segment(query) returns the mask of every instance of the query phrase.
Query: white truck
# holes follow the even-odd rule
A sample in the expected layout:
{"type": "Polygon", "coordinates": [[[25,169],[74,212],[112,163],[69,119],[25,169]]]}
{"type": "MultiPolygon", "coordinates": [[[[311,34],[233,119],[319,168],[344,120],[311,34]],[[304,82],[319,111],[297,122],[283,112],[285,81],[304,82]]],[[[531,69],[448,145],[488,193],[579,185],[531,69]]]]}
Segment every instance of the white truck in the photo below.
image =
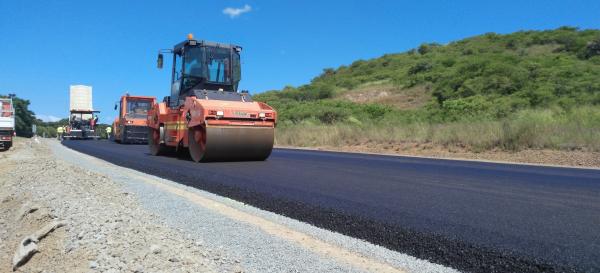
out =
{"type": "Polygon", "coordinates": [[[0,98],[0,150],[8,150],[12,145],[13,141],[13,137],[15,129],[15,113],[12,98],[0,98]]]}
{"type": "Polygon", "coordinates": [[[94,114],[100,112],[93,110],[92,102],[92,87],[83,85],[70,85],[70,107],[69,124],[63,138],[68,140],[71,139],[98,139],[99,137],[95,130],[98,117],[94,114]]]}

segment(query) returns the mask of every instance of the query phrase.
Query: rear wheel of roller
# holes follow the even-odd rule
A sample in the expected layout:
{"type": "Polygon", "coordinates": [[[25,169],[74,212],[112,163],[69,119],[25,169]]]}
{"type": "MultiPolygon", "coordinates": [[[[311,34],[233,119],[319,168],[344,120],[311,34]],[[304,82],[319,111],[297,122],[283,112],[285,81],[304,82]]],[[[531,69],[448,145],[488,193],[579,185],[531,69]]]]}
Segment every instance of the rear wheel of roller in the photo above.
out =
{"type": "Polygon", "coordinates": [[[205,160],[206,144],[206,131],[204,126],[196,126],[188,129],[188,149],[191,157],[193,161],[198,162],[205,160]]]}
{"type": "Polygon", "coordinates": [[[114,141],[117,143],[121,143],[120,134],[119,132],[119,137],[117,137],[117,132],[116,129],[113,135],[114,135],[114,141]]]}
{"type": "Polygon", "coordinates": [[[163,144],[160,143],[161,139],[160,132],[161,131],[153,128],[149,128],[148,143],[150,151],[151,154],[156,156],[165,154],[167,147],[163,144]]]}
{"type": "Polygon", "coordinates": [[[121,143],[124,144],[129,144],[127,137],[126,127],[122,127],[124,128],[121,131],[121,143]]]}

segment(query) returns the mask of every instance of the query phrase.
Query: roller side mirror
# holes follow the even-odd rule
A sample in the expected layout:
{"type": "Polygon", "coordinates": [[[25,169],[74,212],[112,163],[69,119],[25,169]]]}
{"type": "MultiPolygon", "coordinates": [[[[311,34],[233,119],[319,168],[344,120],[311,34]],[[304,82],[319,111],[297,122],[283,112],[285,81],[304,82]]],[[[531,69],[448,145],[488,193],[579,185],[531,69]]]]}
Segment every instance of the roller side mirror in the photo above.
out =
{"type": "Polygon", "coordinates": [[[158,69],[162,69],[163,67],[163,54],[159,53],[158,56],[157,63],[157,67],[158,69]]]}

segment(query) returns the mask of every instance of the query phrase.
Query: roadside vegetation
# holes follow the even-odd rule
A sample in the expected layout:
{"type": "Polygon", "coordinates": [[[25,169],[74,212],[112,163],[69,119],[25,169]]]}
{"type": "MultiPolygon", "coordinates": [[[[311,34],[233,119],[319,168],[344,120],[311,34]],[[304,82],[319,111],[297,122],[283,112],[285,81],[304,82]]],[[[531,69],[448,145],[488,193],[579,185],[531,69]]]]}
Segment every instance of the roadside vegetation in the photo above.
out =
{"type": "MultiPolygon", "coordinates": [[[[48,138],[57,138],[57,128],[63,126],[67,126],[69,121],[67,118],[65,118],[58,121],[52,122],[45,122],[39,119],[35,119],[34,124],[36,124],[37,130],[37,135],[48,138]]],[[[95,128],[101,138],[108,138],[106,131],[106,127],[112,126],[108,124],[97,124],[95,128]]]]}
{"type": "MultiPolygon", "coordinates": [[[[54,122],[46,122],[40,119],[37,119],[34,112],[29,109],[30,101],[14,95],[13,100],[13,106],[15,109],[15,129],[17,136],[26,137],[33,137],[33,132],[32,127],[36,124],[36,132],[38,136],[44,136],[49,138],[53,138],[57,137],[57,127],[68,125],[68,117],[54,122]]],[[[111,125],[105,124],[98,124],[97,127],[100,133],[100,138],[108,138],[105,129],[111,125]]],[[[0,97],[8,97],[10,96],[0,94],[0,97]]]]}
{"type": "Polygon", "coordinates": [[[306,85],[265,92],[254,96],[255,100],[264,101],[278,110],[280,120],[277,135],[278,145],[309,146],[351,146],[370,142],[388,144],[414,142],[460,147],[474,152],[497,149],[516,151],[524,149],[546,149],[600,151],[600,31],[563,27],[555,30],[541,31],[523,31],[505,35],[490,33],[442,45],[434,43],[424,44],[415,49],[399,54],[388,54],[372,60],[359,60],[347,66],[326,70],[306,85]]]}

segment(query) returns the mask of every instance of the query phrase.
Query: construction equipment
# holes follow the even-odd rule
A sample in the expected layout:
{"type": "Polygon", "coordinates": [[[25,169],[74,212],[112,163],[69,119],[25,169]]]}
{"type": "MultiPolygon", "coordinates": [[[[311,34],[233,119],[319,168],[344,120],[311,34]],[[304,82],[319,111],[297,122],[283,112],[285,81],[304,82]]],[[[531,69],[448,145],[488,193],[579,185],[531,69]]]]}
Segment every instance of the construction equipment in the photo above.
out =
{"type": "Polygon", "coordinates": [[[95,129],[97,122],[97,116],[94,114],[101,112],[93,110],[92,101],[92,87],[83,85],[72,85],[70,88],[70,108],[69,123],[63,136],[63,139],[71,140],[74,139],[96,139],[100,138],[95,129]]]}
{"type": "Polygon", "coordinates": [[[63,139],[71,140],[78,139],[82,140],[93,139],[97,139],[100,137],[95,130],[95,125],[97,122],[97,116],[93,115],[101,111],[85,110],[70,110],[69,123],[66,129],[66,133],[63,135],[63,139]]]}
{"type": "Polygon", "coordinates": [[[156,102],[156,97],[140,96],[132,96],[128,94],[122,96],[119,103],[115,105],[114,110],[119,109],[119,115],[113,123],[114,140],[119,143],[147,143],[148,139],[148,133],[147,120],[148,112],[156,102]]]}
{"type": "Polygon", "coordinates": [[[12,147],[14,131],[15,131],[15,111],[13,106],[13,102],[11,97],[6,98],[0,98],[0,150],[8,150],[12,147]]]}
{"type": "Polygon", "coordinates": [[[247,91],[237,92],[241,76],[240,53],[242,48],[240,46],[196,40],[189,34],[188,39],[176,45],[171,49],[158,51],[158,67],[163,68],[163,53],[173,53],[173,61],[171,87],[171,95],[164,98],[163,102],[154,105],[148,116],[149,135],[148,141],[151,154],[158,155],[172,149],[178,150],[187,148],[192,159],[197,162],[202,161],[265,160],[271,153],[274,141],[274,131],[277,113],[273,108],[262,102],[254,102],[247,91]]]}

